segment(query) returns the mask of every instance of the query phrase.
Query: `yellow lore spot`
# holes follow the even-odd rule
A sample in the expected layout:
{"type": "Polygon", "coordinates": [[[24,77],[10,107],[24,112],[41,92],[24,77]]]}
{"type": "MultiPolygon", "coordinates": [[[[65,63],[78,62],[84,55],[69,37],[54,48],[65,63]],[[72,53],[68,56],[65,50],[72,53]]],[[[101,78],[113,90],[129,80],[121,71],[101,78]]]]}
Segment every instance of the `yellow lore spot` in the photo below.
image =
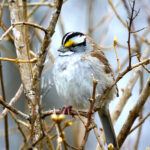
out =
{"type": "Polygon", "coordinates": [[[71,41],[67,41],[64,46],[64,47],[68,47],[74,44],[75,44],[75,42],[70,40],[71,41]]]}

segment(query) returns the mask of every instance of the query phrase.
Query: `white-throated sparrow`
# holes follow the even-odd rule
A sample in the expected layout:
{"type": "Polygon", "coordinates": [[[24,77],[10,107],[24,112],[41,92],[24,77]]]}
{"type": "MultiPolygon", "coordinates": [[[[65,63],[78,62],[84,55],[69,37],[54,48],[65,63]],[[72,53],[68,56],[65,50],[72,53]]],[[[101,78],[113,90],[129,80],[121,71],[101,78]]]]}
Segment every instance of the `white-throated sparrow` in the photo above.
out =
{"type": "MultiPolygon", "coordinates": [[[[58,51],[60,52],[59,56],[55,60],[53,68],[53,76],[57,92],[59,96],[65,100],[69,104],[78,109],[84,109],[89,107],[89,103],[88,98],[92,98],[93,85],[91,75],[92,73],[98,82],[96,90],[96,94],[100,94],[101,97],[104,94],[105,90],[113,84],[114,80],[113,72],[110,65],[105,57],[103,52],[99,50],[98,46],[96,44],[89,36],[79,32],[69,32],[64,35],[62,41],[62,45],[58,51]]],[[[102,106],[102,107],[98,113],[100,117],[104,130],[106,140],[107,144],[112,143],[117,149],[117,143],[115,134],[113,126],[111,120],[109,112],[109,103],[113,98],[116,93],[117,95],[117,86],[114,86],[110,92],[102,106]]]]}

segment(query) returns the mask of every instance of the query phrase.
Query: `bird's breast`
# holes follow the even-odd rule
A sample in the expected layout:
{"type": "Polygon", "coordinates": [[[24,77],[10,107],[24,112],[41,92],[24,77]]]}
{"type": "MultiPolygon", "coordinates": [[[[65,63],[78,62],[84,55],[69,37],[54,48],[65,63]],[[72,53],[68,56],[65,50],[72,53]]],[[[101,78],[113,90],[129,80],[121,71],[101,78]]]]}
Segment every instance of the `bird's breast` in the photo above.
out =
{"type": "Polygon", "coordinates": [[[82,63],[79,61],[74,59],[70,59],[70,61],[60,59],[62,60],[56,60],[53,70],[53,75],[56,88],[58,95],[68,102],[68,104],[72,105],[77,108],[84,108],[90,105],[87,99],[91,97],[92,89],[92,80],[88,74],[88,71],[86,67],[84,69],[83,65],[83,61],[82,63]]]}

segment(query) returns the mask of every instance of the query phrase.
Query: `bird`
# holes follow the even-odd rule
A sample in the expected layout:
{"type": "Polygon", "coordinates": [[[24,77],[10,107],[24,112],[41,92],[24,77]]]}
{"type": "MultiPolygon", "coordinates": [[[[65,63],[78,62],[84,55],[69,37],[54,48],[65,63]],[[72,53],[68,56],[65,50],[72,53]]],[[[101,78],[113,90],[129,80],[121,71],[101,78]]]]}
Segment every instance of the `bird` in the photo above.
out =
{"type": "MultiPolygon", "coordinates": [[[[90,104],[88,98],[92,98],[93,85],[91,73],[98,82],[96,89],[96,94],[100,95],[95,104],[95,107],[100,100],[100,98],[109,87],[113,84],[115,80],[113,71],[110,65],[103,52],[90,36],[86,34],[79,32],[68,32],[63,36],[60,48],[58,49],[59,55],[55,60],[53,66],[53,77],[56,90],[60,98],[64,99],[66,102],[68,104],[79,110],[88,109],[90,104]]],[[[101,107],[98,111],[98,114],[102,124],[107,145],[113,144],[114,148],[118,149],[118,146],[114,129],[111,119],[109,111],[109,104],[118,93],[117,84],[111,90],[107,96],[101,107]]]]}

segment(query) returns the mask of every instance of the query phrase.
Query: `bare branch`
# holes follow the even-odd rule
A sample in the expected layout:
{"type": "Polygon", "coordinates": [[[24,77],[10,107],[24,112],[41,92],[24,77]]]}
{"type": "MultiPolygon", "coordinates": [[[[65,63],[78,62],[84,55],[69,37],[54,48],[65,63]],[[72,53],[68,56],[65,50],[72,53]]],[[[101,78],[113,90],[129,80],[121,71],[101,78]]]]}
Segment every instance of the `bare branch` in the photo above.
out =
{"type": "Polygon", "coordinates": [[[128,134],[130,134],[143,124],[148,117],[150,116],[150,111],[145,117],[141,119],[139,123],[136,125],[134,126],[136,127],[134,127],[130,130],[128,134]]]}
{"type": "Polygon", "coordinates": [[[148,97],[150,94],[150,77],[149,77],[146,84],[139,97],[136,104],[130,112],[130,113],[127,118],[126,121],[123,126],[117,137],[117,139],[119,147],[121,147],[129,132],[135,120],[139,114],[140,111],[148,98],[148,97]]]}
{"type": "MultiPolygon", "coordinates": [[[[6,150],[9,150],[9,139],[8,124],[8,116],[6,115],[4,119],[4,124],[5,136],[5,140],[6,150]]],[[[1,88],[2,98],[5,103],[6,101],[6,96],[4,84],[3,73],[1,60],[0,62],[0,77],[1,83],[0,81],[1,85],[1,88]]],[[[2,108],[5,109],[5,107],[2,108]]],[[[0,55],[1,57],[1,52],[0,55]]]]}
{"type": "Polygon", "coordinates": [[[0,104],[1,104],[8,109],[21,117],[27,120],[31,119],[30,118],[29,116],[18,110],[11,106],[7,103],[3,101],[2,97],[0,97],[0,104]]]}
{"type": "Polygon", "coordinates": [[[47,32],[47,30],[43,27],[37,24],[35,24],[28,22],[17,22],[13,24],[2,34],[2,36],[0,38],[0,42],[6,35],[7,37],[7,33],[8,35],[10,31],[13,30],[14,27],[17,26],[22,25],[26,25],[37,28],[45,32],[47,32]]]}
{"type": "MultiPolygon", "coordinates": [[[[127,102],[127,101],[131,95],[132,90],[136,83],[138,79],[140,74],[138,73],[142,72],[143,68],[144,67],[140,66],[134,70],[129,81],[128,82],[123,92],[122,96],[121,96],[119,101],[113,113],[112,114],[112,120],[113,122],[117,120],[121,113],[124,107],[127,102]]],[[[147,56],[148,58],[150,54],[149,47],[147,47],[144,51],[141,58],[143,60],[147,58],[147,56]]]]}
{"type": "MultiPolygon", "coordinates": [[[[23,89],[23,85],[21,84],[19,88],[14,97],[10,100],[9,104],[10,106],[14,105],[17,100],[18,100],[22,93],[23,89]]],[[[8,110],[6,107],[0,115],[0,120],[6,115],[9,110],[8,110]]]]}

